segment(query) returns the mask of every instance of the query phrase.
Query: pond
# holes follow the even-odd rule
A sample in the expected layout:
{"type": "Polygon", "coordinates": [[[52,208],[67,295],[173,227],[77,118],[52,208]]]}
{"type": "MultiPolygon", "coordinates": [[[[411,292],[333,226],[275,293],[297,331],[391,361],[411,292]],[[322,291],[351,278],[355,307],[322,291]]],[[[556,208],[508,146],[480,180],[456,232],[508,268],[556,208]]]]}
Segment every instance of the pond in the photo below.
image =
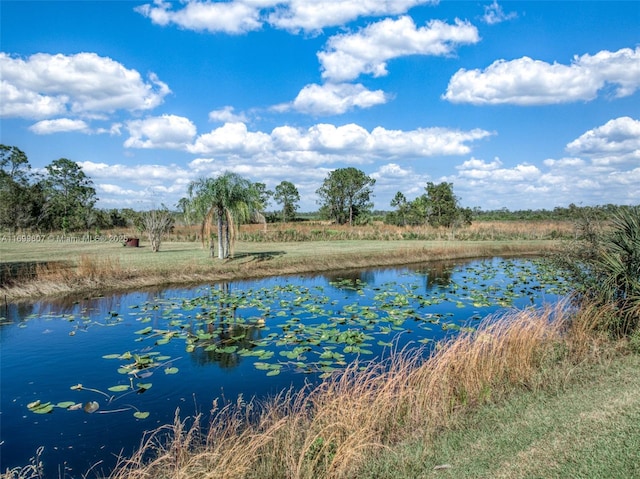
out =
{"type": "Polygon", "coordinates": [[[144,433],[171,422],[178,408],[182,417],[209,413],[214,401],[235,401],[241,394],[245,399],[269,397],[287,388],[318,381],[356,359],[363,361],[380,359],[395,349],[414,346],[425,355],[431,344],[503,308],[522,308],[554,301],[566,293],[566,285],[539,259],[492,259],[308,276],[283,277],[215,284],[192,288],[137,292],[93,298],[4,306],[0,328],[2,398],[1,402],[0,469],[26,465],[40,447],[47,477],[79,477],[94,465],[97,471],[110,471],[118,454],[129,455],[140,443],[144,433]]]}

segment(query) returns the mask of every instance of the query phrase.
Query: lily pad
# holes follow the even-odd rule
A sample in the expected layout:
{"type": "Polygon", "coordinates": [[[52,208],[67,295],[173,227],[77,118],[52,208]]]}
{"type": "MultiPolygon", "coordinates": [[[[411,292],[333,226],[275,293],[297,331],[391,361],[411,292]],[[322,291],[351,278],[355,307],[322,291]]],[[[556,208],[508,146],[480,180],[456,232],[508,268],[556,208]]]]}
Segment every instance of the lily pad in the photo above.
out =
{"type": "Polygon", "coordinates": [[[175,374],[180,370],[176,367],[169,367],[171,368],[167,368],[164,370],[165,374],[175,374]]]}
{"type": "Polygon", "coordinates": [[[109,387],[108,390],[114,392],[121,392],[126,391],[130,389],[130,386],[128,385],[117,385],[115,386],[109,387]]]}
{"type": "Polygon", "coordinates": [[[146,419],[149,415],[151,413],[147,412],[137,411],[132,415],[138,419],[146,419]]]}

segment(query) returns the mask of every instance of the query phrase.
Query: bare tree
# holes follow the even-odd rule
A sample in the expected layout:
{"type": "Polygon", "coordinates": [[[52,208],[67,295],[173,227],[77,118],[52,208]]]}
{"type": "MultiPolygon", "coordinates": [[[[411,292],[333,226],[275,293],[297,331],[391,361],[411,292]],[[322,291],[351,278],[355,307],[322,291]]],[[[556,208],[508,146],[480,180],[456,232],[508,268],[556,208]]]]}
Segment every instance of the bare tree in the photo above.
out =
{"type": "Polygon", "coordinates": [[[153,252],[159,251],[161,242],[165,234],[169,232],[173,226],[174,220],[170,212],[166,208],[147,211],[142,214],[144,229],[147,233],[153,252]]]}

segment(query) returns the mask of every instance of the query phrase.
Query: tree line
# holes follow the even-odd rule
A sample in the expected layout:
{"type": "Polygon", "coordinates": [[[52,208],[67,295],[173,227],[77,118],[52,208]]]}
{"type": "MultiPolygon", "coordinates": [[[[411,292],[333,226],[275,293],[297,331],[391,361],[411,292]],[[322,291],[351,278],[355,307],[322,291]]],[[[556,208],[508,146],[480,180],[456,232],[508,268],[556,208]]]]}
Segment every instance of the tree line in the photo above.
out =
{"type": "MultiPolygon", "coordinates": [[[[135,226],[140,231],[161,230],[170,228],[177,220],[190,225],[200,224],[205,238],[217,236],[219,254],[228,255],[239,224],[247,222],[288,222],[307,215],[298,214],[300,198],[299,191],[291,181],[282,181],[271,192],[264,183],[250,181],[235,173],[227,172],[214,178],[201,178],[189,184],[186,197],[182,198],[171,209],[164,206],[158,209],[162,214],[135,211],[129,208],[117,209],[99,209],[94,206],[98,199],[92,181],[74,161],[64,158],[53,161],[42,173],[34,173],[24,152],[14,146],[0,145],[0,229],[7,231],[83,231],[135,226]],[[277,211],[267,212],[268,205],[273,201],[278,207],[277,211]]],[[[471,224],[472,220],[491,220],[574,219],[584,214],[605,219],[615,208],[612,204],[601,207],[579,207],[573,204],[566,208],[559,207],[552,210],[523,210],[512,212],[506,209],[486,211],[461,207],[459,198],[454,195],[452,183],[427,183],[422,194],[410,200],[399,190],[390,203],[391,211],[373,211],[373,202],[375,179],[356,168],[348,167],[331,171],[317,190],[319,209],[313,216],[340,224],[358,225],[371,223],[374,219],[401,226],[429,225],[435,227],[454,227],[458,225],[471,224]]]]}

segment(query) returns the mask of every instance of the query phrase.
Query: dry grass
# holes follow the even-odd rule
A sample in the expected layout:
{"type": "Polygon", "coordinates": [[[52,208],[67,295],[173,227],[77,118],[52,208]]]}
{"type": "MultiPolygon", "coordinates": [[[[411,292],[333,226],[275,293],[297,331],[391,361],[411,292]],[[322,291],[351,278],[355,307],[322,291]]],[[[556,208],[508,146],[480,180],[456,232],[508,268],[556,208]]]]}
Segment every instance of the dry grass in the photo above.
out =
{"type": "Polygon", "coordinates": [[[439,345],[426,361],[414,352],[398,352],[385,361],[362,369],[355,363],[342,373],[329,379],[312,391],[286,392],[265,404],[239,402],[217,411],[210,429],[204,433],[197,418],[190,428],[179,418],[169,430],[169,439],[161,440],[163,428],[146,441],[137,455],[123,461],[111,479],[138,478],[347,478],[356,477],[365,460],[377,451],[417,437],[428,445],[441,430],[453,427],[461,416],[483,403],[496,401],[524,388],[528,390],[546,387],[559,364],[583,361],[595,349],[572,347],[574,341],[586,341],[582,334],[590,329],[589,318],[579,317],[579,321],[569,321],[569,307],[560,305],[540,311],[514,311],[503,317],[486,320],[475,332],[467,332],[439,345]],[[152,459],[143,460],[151,452],[152,459]]]}

